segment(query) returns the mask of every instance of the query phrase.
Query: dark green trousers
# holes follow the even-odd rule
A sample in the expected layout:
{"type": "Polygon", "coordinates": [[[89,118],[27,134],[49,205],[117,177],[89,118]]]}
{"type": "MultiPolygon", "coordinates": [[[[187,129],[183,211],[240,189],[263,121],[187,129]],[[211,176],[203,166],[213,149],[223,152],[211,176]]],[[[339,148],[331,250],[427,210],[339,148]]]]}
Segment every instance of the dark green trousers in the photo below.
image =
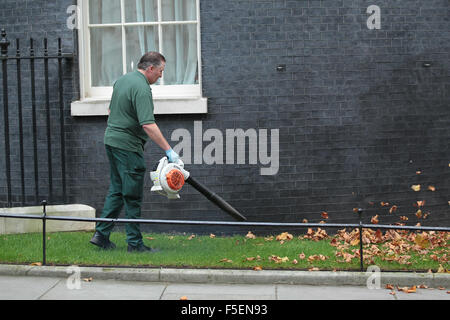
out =
{"type": "MultiPolygon", "coordinates": [[[[138,219],[141,215],[141,206],[143,195],[144,177],[146,169],[143,156],[137,153],[120,149],[105,145],[110,165],[110,184],[108,192],[101,215],[102,218],[118,218],[123,207],[125,207],[125,215],[127,219],[138,219]]],[[[127,240],[128,244],[135,246],[142,244],[142,237],[138,223],[128,223],[126,227],[127,240]]],[[[114,226],[113,222],[98,222],[96,225],[96,231],[108,238],[114,226]]]]}

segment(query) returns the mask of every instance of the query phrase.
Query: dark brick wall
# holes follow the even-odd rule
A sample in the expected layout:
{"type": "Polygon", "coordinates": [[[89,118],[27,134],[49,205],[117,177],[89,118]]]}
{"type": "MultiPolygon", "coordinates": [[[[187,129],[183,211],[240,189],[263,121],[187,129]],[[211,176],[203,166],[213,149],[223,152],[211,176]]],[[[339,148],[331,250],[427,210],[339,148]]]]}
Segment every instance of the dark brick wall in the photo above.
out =
{"type": "MultiPolygon", "coordinates": [[[[201,2],[201,23],[203,95],[208,98],[208,115],[157,116],[158,123],[168,140],[175,129],[186,128],[194,135],[194,121],[202,121],[203,129],[216,128],[225,133],[226,129],[279,129],[280,167],[276,176],[260,176],[260,165],[223,164],[219,165],[193,164],[187,166],[193,175],[227,200],[253,221],[300,222],[305,218],[312,222],[320,222],[322,210],[328,212],[328,222],[355,222],[357,218],[351,209],[361,205],[365,210],[365,222],[377,213],[381,224],[400,222],[399,216],[407,216],[409,224],[449,226],[450,164],[450,3],[446,0],[408,1],[355,0],[289,1],[276,0],[256,1],[245,0],[235,1],[210,0],[201,2]],[[381,8],[381,29],[369,30],[366,23],[370,15],[366,11],[371,4],[381,8]],[[426,220],[416,218],[414,203],[419,200],[427,201],[421,211],[430,213],[426,220]],[[410,187],[414,184],[421,184],[422,190],[415,193],[410,187]],[[390,214],[389,209],[393,204],[398,206],[397,212],[390,214]],[[427,191],[429,185],[435,186],[436,191],[427,191]],[[278,65],[285,65],[285,70],[277,71],[278,65]],[[388,202],[390,206],[382,207],[380,202],[388,202]]],[[[65,63],[66,107],[67,162],[70,201],[92,205],[100,213],[108,185],[108,166],[102,142],[106,117],[70,117],[70,101],[78,98],[78,68],[75,62],[65,63]]],[[[66,9],[73,1],[2,1],[1,26],[7,29],[10,40],[19,37],[24,40],[31,36],[37,39],[62,37],[66,52],[76,50],[76,34],[66,28],[66,9]]],[[[189,186],[184,188],[179,201],[170,201],[149,192],[151,182],[147,176],[143,218],[231,220],[189,186]]],[[[174,226],[145,226],[146,230],[229,233],[249,231],[244,228],[174,226]]],[[[146,158],[149,168],[164,154],[151,142],[147,145],[146,158]]],[[[1,171],[2,202],[5,198],[4,175],[1,171]]],[[[278,232],[286,230],[257,229],[263,232],[278,232]]]]}

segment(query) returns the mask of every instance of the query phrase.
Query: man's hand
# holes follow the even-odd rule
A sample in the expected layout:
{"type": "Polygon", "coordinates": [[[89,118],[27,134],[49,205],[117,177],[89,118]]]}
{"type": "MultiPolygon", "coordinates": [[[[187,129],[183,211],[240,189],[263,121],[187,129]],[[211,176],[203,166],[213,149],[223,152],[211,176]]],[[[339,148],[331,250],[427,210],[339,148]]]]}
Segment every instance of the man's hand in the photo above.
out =
{"type": "Polygon", "coordinates": [[[180,156],[171,148],[165,151],[165,152],[168,158],[169,162],[172,162],[177,163],[180,158],[180,156]]]}

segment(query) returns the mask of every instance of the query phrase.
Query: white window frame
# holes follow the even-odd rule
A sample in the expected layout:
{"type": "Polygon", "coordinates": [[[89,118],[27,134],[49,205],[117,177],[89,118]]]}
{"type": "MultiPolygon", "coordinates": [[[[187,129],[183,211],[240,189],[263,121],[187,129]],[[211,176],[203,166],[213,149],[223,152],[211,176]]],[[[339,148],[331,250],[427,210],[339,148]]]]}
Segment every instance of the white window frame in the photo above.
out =
{"type": "MultiPolygon", "coordinates": [[[[146,22],[124,23],[124,14],[122,11],[122,19],[121,23],[113,24],[102,24],[103,27],[112,26],[122,26],[122,32],[124,27],[131,25],[157,25],[159,32],[159,39],[161,39],[161,30],[163,25],[185,23],[197,23],[198,84],[184,85],[151,85],[154,103],[154,114],[177,114],[200,113],[207,113],[207,99],[202,96],[201,56],[200,31],[200,0],[197,0],[197,21],[161,21],[161,0],[158,0],[158,22],[146,22]]],[[[71,116],[87,116],[108,115],[108,109],[110,100],[112,93],[112,87],[91,87],[90,44],[90,38],[89,27],[98,25],[89,25],[89,15],[88,0],[77,0],[78,12],[81,16],[79,20],[80,24],[78,31],[78,39],[80,91],[80,100],[71,103],[71,116]]],[[[124,63],[123,62],[124,73],[126,72],[125,55],[123,55],[124,63]]],[[[122,43],[123,50],[126,50],[125,44],[122,43]]],[[[125,0],[121,0],[122,6],[125,0]]],[[[126,40],[122,37],[123,42],[126,40]]]]}

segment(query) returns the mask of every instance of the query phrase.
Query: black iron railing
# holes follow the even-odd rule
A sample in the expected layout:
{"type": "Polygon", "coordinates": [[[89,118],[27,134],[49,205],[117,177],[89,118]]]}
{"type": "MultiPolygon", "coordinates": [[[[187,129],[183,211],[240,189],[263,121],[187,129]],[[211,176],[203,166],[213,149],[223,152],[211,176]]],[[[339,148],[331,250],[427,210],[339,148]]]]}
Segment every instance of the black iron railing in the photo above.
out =
{"type": "Polygon", "coordinates": [[[8,207],[12,207],[11,158],[11,148],[10,134],[19,135],[18,147],[19,145],[21,195],[19,196],[20,200],[14,202],[25,204],[26,200],[25,183],[25,160],[24,143],[24,112],[23,91],[31,97],[31,123],[25,123],[25,126],[32,127],[32,155],[34,171],[34,201],[38,205],[40,196],[39,162],[38,155],[41,151],[38,146],[38,119],[42,117],[45,121],[46,127],[46,140],[48,175],[48,199],[52,200],[54,192],[52,158],[52,143],[50,99],[49,66],[49,61],[55,61],[57,70],[60,139],[61,175],[62,203],[66,202],[67,195],[66,190],[66,169],[64,127],[64,106],[63,69],[62,65],[63,59],[72,59],[74,54],[62,52],[61,38],[58,38],[58,45],[56,54],[49,54],[47,37],[43,41],[43,53],[38,55],[35,51],[35,42],[31,38],[29,42],[29,51],[28,56],[22,52],[19,39],[15,40],[16,52],[12,55],[7,54],[10,43],[4,29],[1,29],[0,54],[2,78],[2,86],[5,156],[5,169],[7,195],[6,202],[8,207]],[[11,85],[17,88],[14,104],[17,104],[17,123],[10,124],[10,108],[9,89],[11,85]],[[39,114],[38,109],[40,102],[37,98],[37,84],[42,83],[40,71],[43,67],[44,97],[43,101],[45,116],[39,114]],[[14,73],[8,74],[8,62],[15,63],[14,73]],[[7,81],[15,73],[17,81],[12,84],[7,81]],[[29,68],[29,74],[22,75],[22,67],[29,68]],[[30,84],[23,84],[24,78],[30,84]],[[12,127],[18,131],[10,132],[12,127]]]}
{"type": "Polygon", "coordinates": [[[352,224],[318,223],[288,223],[266,222],[244,222],[212,221],[173,220],[143,219],[121,219],[74,217],[58,216],[47,216],[46,211],[47,202],[45,199],[42,203],[42,215],[18,214],[10,214],[0,213],[0,217],[8,218],[27,219],[38,219],[42,220],[42,265],[46,265],[46,220],[90,222],[101,222],[124,223],[155,224],[188,225],[230,226],[266,227],[281,227],[286,228],[299,227],[342,228],[357,228],[359,231],[359,244],[360,266],[360,272],[364,271],[363,250],[363,239],[362,241],[363,228],[370,229],[368,228],[399,230],[420,231],[431,231],[450,232],[450,227],[416,226],[383,225],[373,224],[366,224],[362,223],[362,209],[358,209],[359,223],[352,224]]]}

